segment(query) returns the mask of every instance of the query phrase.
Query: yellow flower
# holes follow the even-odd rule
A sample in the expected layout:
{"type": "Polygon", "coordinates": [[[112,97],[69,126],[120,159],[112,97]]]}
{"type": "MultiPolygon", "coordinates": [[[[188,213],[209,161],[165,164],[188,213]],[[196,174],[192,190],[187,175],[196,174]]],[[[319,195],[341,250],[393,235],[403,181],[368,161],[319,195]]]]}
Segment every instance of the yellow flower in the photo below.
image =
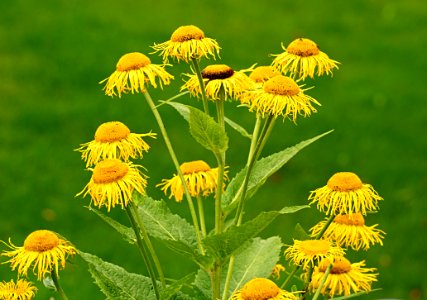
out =
{"type": "MultiPolygon", "coordinates": [[[[364,292],[368,292],[371,290],[371,286],[373,282],[377,281],[376,276],[379,274],[374,274],[375,268],[365,268],[365,262],[363,261],[356,263],[351,263],[346,258],[342,257],[335,260],[328,276],[321,290],[321,293],[330,297],[341,295],[347,296],[353,293],[364,292]]],[[[325,260],[320,263],[318,267],[315,267],[313,273],[309,288],[313,293],[319,287],[327,267],[331,264],[329,260],[325,260]]]]}
{"type": "Polygon", "coordinates": [[[250,111],[255,111],[263,117],[270,115],[277,117],[281,114],[284,118],[288,117],[291,118],[294,123],[298,114],[305,116],[303,117],[309,116],[312,112],[316,112],[316,110],[312,105],[312,103],[320,105],[315,99],[305,94],[303,90],[298,86],[294,80],[289,77],[279,75],[271,78],[263,84],[263,88],[245,92],[242,96],[241,99],[242,104],[248,104],[250,111]]]}
{"type": "Polygon", "coordinates": [[[28,300],[32,299],[35,295],[37,289],[32,283],[22,279],[18,279],[16,283],[12,280],[8,282],[4,282],[0,283],[0,299],[5,300],[28,300]]]}
{"type": "Polygon", "coordinates": [[[310,204],[317,202],[317,208],[321,211],[325,212],[327,215],[346,214],[350,215],[354,213],[359,213],[366,215],[368,211],[376,211],[378,208],[378,201],[383,200],[373,188],[371,185],[363,183],[357,175],[351,172],[338,172],[329,179],[326,186],[317,189],[311,192],[308,200],[311,200],[310,204]]]}
{"type": "Polygon", "coordinates": [[[337,68],[338,70],[338,62],[329,58],[326,54],[319,50],[319,48],[316,43],[308,39],[303,38],[299,38],[290,43],[286,49],[282,43],[282,47],[285,52],[276,56],[276,57],[273,61],[272,65],[285,74],[290,73],[291,76],[295,78],[301,78],[303,81],[307,76],[313,78],[317,70],[317,76],[320,76],[324,74],[332,74],[332,69],[337,68]]]}
{"type": "Polygon", "coordinates": [[[84,198],[88,193],[91,197],[95,206],[101,208],[102,206],[106,206],[109,212],[112,206],[113,208],[118,204],[124,209],[132,199],[132,193],[136,191],[141,194],[145,194],[145,188],[147,183],[146,179],[146,175],[142,174],[137,168],[140,165],[134,165],[130,162],[123,162],[117,159],[107,159],[99,162],[93,169],[88,169],[94,172],[89,182],[81,192],[77,196],[83,194],[84,198]]]}
{"type": "Polygon", "coordinates": [[[279,71],[273,67],[271,66],[258,66],[253,70],[249,76],[250,80],[251,79],[255,82],[256,86],[260,88],[267,80],[275,76],[280,75],[279,71]]]}
{"type": "Polygon", "coordinates": [[[272,272],[271,276],[276,279],[280,279],[280,273],[284,271],[285,269],[285,267],[284,266],[280,264],[276,264],[272,271],[272,272]]]}
{"type": "MultiPolygon", "coordinates": [[[[180,167],[191,196],[206,196],[214,192],[216,189],[218,181],[218,168],[211,169],[207,163],[201,160],[182,163],[180,167]]],[[[162,186],[161,190],[167,195],[170,188],[169,197],[170,198],[174,197],[177,202],[181,202],[183,198],[184,188],[181,180],[178,175],[174,174],[174,177],[170,179],[163,179],[161,183],[157,185],[158,187],[162,186]]],[[[224,180],[228,179],[226,171],[224,174],[224,180]]]]}
{"type": "MultiPolygon", "coordinates": [[[[355,213],[351,215],[337,215],[332,223],[328,227],[323,236],[324,239],[335,241],[337,245],[346,247],[346,248],[350,247],[357,251],[360,249],[368,250],[371,245],[378,243],[382,245],[382,240],[385,234],[383,231],[376,228],[379,225],[367,226],[361,213],[355,213]]],[[[312,228],[310,230],[313,237],[319,233],[325,225],[327,221],[325,220],[320,222],[312,228]]]]}
{"type": "Polygon", "coordinates": [[[156,52],[160,52],[160,55],[163,56],[163,60],[167,62],[170,56],[178,60],[176,61],[182,60],[188,62],[194,58],[199,59],[203,56],[207,58],[211,55],[215,60],[215,56],[219,56],[219,52],[220,48],[218,44],[214,39],[206,38],[204,32],[199,28],[193,25],[186,26],[181,26],[174,31],[169,41],[160,44],[156,44],[152,47],[156,52]]]}
{"type": "Polygon", "coordinates": [[[124,124],[117,121],[107,122],[100,125],[97,129],[93,141],[83,144],[76,150],[82,152],[82,158],[86,163],[86,167],[97,164],[100,161],[106,159],[120,159],[127,161],[131,158],[138,158],[142,157],[143,153],[148,151],[150,147],[142,138],[145,137],[150,137],[155,138],[156,135],[152,133],[141,134],[131,133],[130,129],[124,124]]]}
{"type": "MultiPolygon", "coordinates": [[[[255,88],[254,84],[246,74],[242,71],[235,71],[227,65],[221,64],[217,64],[215,65],[210,65],[202,70],[202,77],[205,83],[206,96],[211,100],[221,100],[220,93],[224,93],[226,99],[238,99],[241,94],[246,90],[255,88]]],[[[188,81],[181,87],[181,91],[186,89],[194,96],[201,95],[201,90],[196,73],[192,75],[189,75],[188,81]]]]}
{"type": "Polygon", "coordinates": [[[342,248],[335,246],[332,242],[325,240],[294,240],[294,244],[286,249],[284,253],[287,260],[291,260],[294,264],[299,266],[303,266],[304,269],[310,266],[314,266],[320,261],[325,258],[329,258],[332,262],[336,257],[340,257],[344,255],[344,251],[342,248]]]}
{"type": "Polygon", "coordinates": [[[119,60],[116,66],[116,71],[112,73],[109,77],[100,82],[101,84],[106,82],[104,89],[106,94],[109,96],[117,96],[116,91],[120,98],[122,93],[132,92],[132,94],[136,92],[144,92],[148,83],[156,88],[158,83],[161,87],[164,85],[168,85],[174,77],[165,71],[163,65],[152,64],[149,58],[143,54],[138,52],[134,52],[123,55],[119,60]]]}
{"type": "Polygon", "coordinates": [[[247,283],[239,290],[233,293],[231,300],[296,300],[298,299],[295,295],[291,293],[281,289],[272,281],[268,279],[264,278],[254,278],[247,283]]]}
{"type": "Polygon", "coordinates": [[[28,270],[32,265],[33,272],[36,274],[36,268],[38,280],[42,280],[45,274],[54,271],[57,275],[60,267],[63,269],[65,266],[66,260],[69,255],[75,255],[77,252],[76,248],[67,241],[54,232],[47,230],[37,230],[28,235],[24,242],[24,246],[20,247],[16,246],[9,240],[11,251],[5,251],[0,255],[10,257],[11,268],[14,270],[18,268],[19,275],[27,276],[28,270]]]}

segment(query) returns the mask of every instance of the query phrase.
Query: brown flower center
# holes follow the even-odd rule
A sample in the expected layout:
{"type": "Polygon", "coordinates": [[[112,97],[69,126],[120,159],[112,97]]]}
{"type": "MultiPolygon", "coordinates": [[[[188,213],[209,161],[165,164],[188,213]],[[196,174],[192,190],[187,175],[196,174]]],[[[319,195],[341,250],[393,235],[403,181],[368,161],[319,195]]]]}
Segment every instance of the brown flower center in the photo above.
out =
{"type": "Polygon", "coordinates": [[[311,40],[303,38],[299,38],[291,42],[288,46],[286,50],[288,53],[293,54],[299,56],[306,57],[316,55],[320,52],[319,48],[316,43],[315,43],[311,40]]]}
{"type": "Polygon", "coordinates": [[[51,250],[58,246],[60,242],[56,234],[50,231],[46,230],[37,230],[28,235],[24,242],[24,249],[28,251],[38,252],[42,252],[51,250]]]}
{"type": "Polygon", "coordinates": [[[352,191],[362,188],[363,184],[359,177],[355,174],[351,172],[341,172],[334,174],[328,181],[327,186],[333,190],[335,191],[339,191],[343,192],[352,191]]]}
{"type": "Polygon", "coordinates": [[[122,140],[122,139],[126,139],[129,135],[131,133],[129,129],[126,125],[122,123],[117,121],[112,121],[114,122],[107,122],[100,125],[97,129],[95,133],[95,140],[102,143],[109,143],[122,140]]]}
{"type": "Polygon", "coordinates": [[[188,162],[181,164],[180,168],[182,173],[185,175],[195,173],[201,172],[205,172],[211,170],[210,166],[205,162],[201,160],[197,160],[197,161],[188,162]]]}
{"type": "Polygon", "coordinates": [[[301,242],[300,247],[300,251],[307,255],[316,255],[323,254],[323,255],[327,254],[331,246],[329,241],[323,240],[305,240],[301,242]]]}
{"type": "Polygon", "coordinates": [[[119,160],[115,159],[107,159],[98,163],[95,167],[93,171],[92,179],[95,184],[104,184],[108,183],[115,182],[121,179],[128,173],[129,169],[128,165],[119,160]]]}
{"type": "MultiPolygon", "coordinates": [[[[343,257],[339,257],[334,259],[334,262],[330,272],[332,274],[340,274],[347,273],[351,271],[351,265],[350,261],[343,257]]],[[[324,273],[330,264],[330,262],[328,259],[324,259],[319,265],[319,271],[324,273]]]]}
{"type": "Polygon", "coordinates": [[[230,77],[234,74],[234,70],[228,66],[223,64],[217,64],[215,65],[210,65],[203,69],[202,73],[202,77],[210,80],[221,79],[225,79],[230,77]]]}
{"type": "Polygon", "coordinates": [[[266,300],[271,299],[277,296],[280,292],[279,287],[272,281],[268,279],[262,278],[255,278],[250,281],[246,284],[244,286],[241,291],[241,298],[244,300],[266,300]]]}
{"type": "Polygon", "coordinates": [[[296,95],[300,92],[300,88],[299,87],[295,82],[294,80],[289,77],[279,75],[269,79],[264,85],[264,92],[276,95],[288,96],[292,96],[296,95]]]}
{"type": "Polygon", "coordinates": [[[334,220],[334,224],[335,223],[346,225],[360,226],[364,226],[365,223],[362,214],[358,213],[353,213],[351,216],[347,215],[337,215],[334,220]]]}
{"type": "Polygon", "coordinates": [[[125,71],[136,70],[144,67],[150,64],[151,62],[149,58],[143,54],[138,52],[132,52],[134,53],[129,53],[122,56],[119,60],[116,66],[116,70],[119,71],[125,71]]]}
{"type": "Polygon", "coordinates": [[[249,77],[254,81],[257,82],[262,82],[266,81],[271,78],[280,74],[276,69],[271,66],[259,66],[253,70],[249,77]]]}
{"type": "Polygon", "coordinates": [[[193,25],[189,25],[187,26],[182,26],[176,29],[173,33],[171,37],[171,41],[174,42],[183,42],[191,40],[199,40],[204,38],[205,36],[203,31],[199,28],[193,25]]]}

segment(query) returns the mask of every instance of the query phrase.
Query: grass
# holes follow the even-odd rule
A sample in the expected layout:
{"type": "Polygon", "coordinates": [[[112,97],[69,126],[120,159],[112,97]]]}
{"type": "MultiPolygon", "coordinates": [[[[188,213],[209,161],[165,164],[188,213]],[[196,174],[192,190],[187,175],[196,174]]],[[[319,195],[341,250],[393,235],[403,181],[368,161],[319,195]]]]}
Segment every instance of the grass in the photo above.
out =
{"type": "MultiPolygon", "coordinates": [[[[258,211],[279,208],[284,205],[305,204],[309,191],[324,184],[332,173],[343,170],[355,171],[365,181],[371,183],[384,198],[380,213],[372,216],[368,223],[378,223],[387,234],[385,245],[356,255],[356,259],[366,259],[369,266],[377,266],[380,274],[378,286],[383,289],[363,299],[390,298],[421,299],[427,290],[424,268],[427,262],[424,252],[426,245],[424,234],[427,226],[425,194],[427,179],[426,140],[423,132],[427,125],[425,102],[424,75],[427,64],[424,50],[427,46],[425,20],[427,5],[421,1],[313,1],[273,1],[260,2],[238,1],[138,1],[28,1],[0,2],[0,141],[0,199],[3,208],[0,212],[0,240],[10,238],[19,245],[30,231],[41,228],[57,231],[75,243],[78,248],[123,266],[131,272],[142,272],[137,251],[128,245],[84,207],[89,200],[74,197],[90,179],[77,153],[72,151],[81,143],[91,140],[95,128],[104,121],[119,120],[138,132],[159,131],[140,95],[116,100],[104,96],[98,82],[112,72],[116,61],[124,53],[132,51],[151,52],[149,45],[167,40],[174,29],[180,25],[196,24],[221,44],[221,61],[236,69],[246,68],[256,62],[261,65],[271,63],[270,53],[281,53],[280,43],[288,44],[293,38],[302,36],[314,39],[326,53],[343,64],[333,77],[316,80],[310,94],[323,103],[318,113],[307,119],[299,119],[297,127],[287,121],[278,123],[264,153],[269,154],[330,129],[335,129],[334,133],[306,149],[275,175],[251,202],[246,218],[252,218],[258,211]]],[[[182,119],[171,107],[163,106],[161,111],[182,161],[202,158],[213,164],[213,157],[197,145],[188,147],[193,142],[182,119]]],[[[77,259],[61,275],[62,284],[71,299],[103,299],[81,260],[77,259]]],[[[154,185],[174,172],[161,139],[157,139],[143,161],[150,174],[149,194],[156,198],[163,196],[154,185]]],[[[264,235],[279,233],[288,244],[293,236],[291,227],[298,221],[307,229],[323,217],[314,210],[299,213],[291,218],[280,218],[264,235]]],[[[161,246],[156,245],[161,251],[160,259],[167,265],[167,276],[182,276],[195,268],[161,246]]],[[[227,155],[232,176],[244,165],[239,148],[248,146],[248,141],[230,130],[230,150],[227,155]]],[[[180,73],[190,71],[186,65],[181,64],[168,69],[177,76],[175,82],[163,91],[151,91],[155,99],[166,99],[175,94],[182,83],[180,73]]],[[[254,116],[228,102],[225,113],[250,130],[254,116]]],[[[6,280],[15,276],[5,264],[0,269],[0,279],[6,280]]],[[[39,299],[46,298],[51,294],[39,284],[39,299]]],[[[186,213],[185,207],[169,202],[173,211],[186,213]]],[[[114,211],[112,216],[127,223],[121,211],[114,211]]],[[[185,103],[194,103],[194,99],[184,98],[185,103]]],[[[152,57],[159,64],[159,57],[152,57]]]]}

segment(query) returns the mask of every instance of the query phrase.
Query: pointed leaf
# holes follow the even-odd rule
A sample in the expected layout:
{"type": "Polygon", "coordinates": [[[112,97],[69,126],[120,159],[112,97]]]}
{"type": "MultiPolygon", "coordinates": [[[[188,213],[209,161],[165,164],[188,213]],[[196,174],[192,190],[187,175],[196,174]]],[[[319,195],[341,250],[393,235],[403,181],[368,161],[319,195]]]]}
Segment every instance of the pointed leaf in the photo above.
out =
{"type": "Polygon", "coordinates": [[[151,280],[147,277],[137,274],[129,273],[121,267],[104,261],[96,256],[88,253],[80,252],[80,256],[88,263],[89,271],[94,279],[96,284],[100,287],[101,291],[106,295],[107,299],[115,300],[148,299],[146,300],[156,299],[151,280]]]}
{"type": "Polygon", "coordinates": [[[190,118],[190,109],[188,105],[185,105],[181,103],[177,102],[168,102],[167,104],[171,105],[174,108],[182,115],[187,122],[189,122],[190,118]]]}
{"type": "Polygon", "coordinates": [[[243,127],[230,119],[226,117],[224,119],[227,124],[239,133],[244,137],[251,139],[252,137],[252,135],[247,132],[243,127]]]}
{"type": "MultiPolygon", "coordinates": [[[[333,131],[329,131],[310,139],[306,140],[284,150],[261,159],[254,164],[248,184],[247,197],[250,198],[265,181],[273,174],[277,171],[300,151],[312,143],[333,131]]],[[[228,213],[234,209],[237,203],[237,200],[241,192],[241,187],[248,168],[245,167],[231,180],[223,196],[222,202],[225,212],[228,213]]]]}
{"type": "Polygon", "coordinates": [[[211,254],[219,259],[225,260],[231,255],[236,254],[244,245],[248,241],[259,233],[265,228],[279,215],[293,213],[305,208],[309,208],[308,204],[303,206],[286,207],[279,211],[262,212],[256,217],[240,226],[230,226],[227,231],[217,235],[209,236],[202,241],[211,254]]]}
{"type": "Polygon", "coordinates": [[[298,240],[305,240],[313,238],[304,230],[304,228],[299,224],[301,223],[297,223],[295,227],[295,229],[294,238],[298,240]]]}

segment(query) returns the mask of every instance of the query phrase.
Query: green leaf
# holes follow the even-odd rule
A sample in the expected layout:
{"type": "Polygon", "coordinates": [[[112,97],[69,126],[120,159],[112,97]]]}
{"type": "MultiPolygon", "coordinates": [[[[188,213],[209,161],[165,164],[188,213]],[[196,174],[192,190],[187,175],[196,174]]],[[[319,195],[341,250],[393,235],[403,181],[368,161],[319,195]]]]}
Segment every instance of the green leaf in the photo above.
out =
{"type": "Polygon", "coordinates": [[[240,254],[236,256],[232,275],[230,283],[229,295],[231,295],[234,291],[239,289],[250,280],[256,277],[266,278],[270,276],[274,267],[279,260],[282,246],[281,239],[276,236],[266,239],[254,238],[248,247],[243,250],[240,254]]]}
{"type": "Polygon", "coordinates": [[[136,299],[140,300],[145,299],[147,300],[156,299],[150,278],[137,274],[129,273],[121,267],[104,261],[96,256],[88,253],[80,252],[80,256],[88,263],[89,271],[94,279],[96,284],[100,287],[101,291],[106,295],[107,299],[116,300],[125,300],[136,299]]]}
{"type": "Polygon", "coordinates": [[[121,234],[124,240],[132,244],[136,244],[136,239],[134,231],[130,228],[123,225],[111,218],[107,216],[98,210],[91,207],[87,208],[92,211],[104,221],[113,228],[119,233],[121,234]]]}
{"type": "MultiPolygon", "coordinates": [[[[282,167],[293,157],[300,151],[312,143],[333,131],[332,130],[315,137],[301,142],[294,146],[285,149],[277,153],[261,159],[254,164],[248,184],[247,194],[247,198],[250,198],[257,191],[259,187],[263,185],[268,178],[282,167]]],[[[241,187],[248,168],[245,167],[231,180],[222,198],[222,204],[226,214],[230,213],[236,206],[241,192],[241,187]]]]}
{"type": "Polygon", "coordinates": [[[162,292],[161,295],[162,300],[177,299],[186,299],[185,295],[180,294],[182,293],[178,293],[181,289],[183,285],[190,283],[194,278],[194,273],[191,273],[167,286],[162,292]]]}
{"type": "Polygon", "coordinates": [[[308,205],[300,206],[285,207],[279,211],[262,212],[256,217],[240,226],[231,225],[228,230],[220,234],[209,236],[202,241],[211,255],[223,260],[227,259],[229,256],[237,253],[247,241],[254,237],[270,224],[276,217],[282,214],[290,214],[309,207],[308,205]]]}
{"type": "Polygon", "coordinates": [[[193,107],[189,107],[190,111],[190,116],[189,120],[190,132],[194,139],[204,147],[209,150],[216,154],[219,154],[226,151],[228,147],[228,138],[223,128],[211,117],[206,114],[200,110],[193,107]]]}
{"type": "Polygon", "coordinates": [[[227,124],[239,133],[244,137],[251,139],[252,137],[252,135],[247,132],[243,127],[230,119],[226,117],[224,119],[227,124]]]}
{"type": "Polygon", "coordinates": [[[298,240],[305,240],[313,238],[304,230],[304,228],[299,224],[301,223],[297,223],[295,227],[295,229],[294,238],[298,240]]]}
{"type": "Polygon", "coordinates": [[[190,109],[188,105],[185,105],[178,102],[168,102],[167,104],[171,105],[174,108],[182,115],[187,122],[189,122],[190,118],[190,109]]]}

